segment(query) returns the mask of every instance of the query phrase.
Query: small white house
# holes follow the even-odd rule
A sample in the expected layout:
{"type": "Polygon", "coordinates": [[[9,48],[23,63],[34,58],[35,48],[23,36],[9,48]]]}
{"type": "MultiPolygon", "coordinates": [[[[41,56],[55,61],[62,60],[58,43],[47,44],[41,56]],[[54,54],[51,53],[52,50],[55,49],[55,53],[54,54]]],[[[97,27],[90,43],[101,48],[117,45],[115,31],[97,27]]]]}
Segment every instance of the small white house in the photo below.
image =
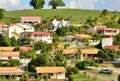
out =
{"type": "Polygon", "coordinates": [[[58,27],[61,27],[65,26],[69,27],[71,23],[70,24],[70,19],[65,20],[63,19],[60,20],[54,19],[51,21],[50,29],[55,31],[58,27]]]}
{"type": "Polygon", "coordinates": [[[3,22],[0,22],[0,34],[2,34],[5,30],[8,25],[3,22]]]}
{"type": "Polygon", "coordinates": [[[102,38],[102,41],[101,41],[103,49],[105,46],[112,46],[113,44],[113,38],[102,38]]]}
{"type": "Polygon", "coordinates": [[[52,38],[51,33],[45,32],[23,32],[25,33],[21,33],[21,39],[25,37],[23,36],[27,36],[31,38],[29,39],[32,39],[33,42],[37,42],[41,40],[42,41],[46,41],[48,43],[52,43],[52,38]]]}
{"type": "Polygon", "coordinates": [[[48,66],[44,67],[36,67],[36,70],[37,74],[41,75],[47,73],[48,74],[50,78],[63,79],[65,79],[65,75],[66,71],[64,67],[51,67],[53,66],[47,67],[48,66]]]}
{"type": "Polygon", "coordinates": [[[17,40],[18,39],[20,35],[20,33],[25,32],[34,32],[34,27],[30,25],[23,24],[19,23],[14,23],[16,24],[12,24],[7,28],[6,32],[2,33],[4,34],[2,35],[10,38],[14,36],[17,40]]]}

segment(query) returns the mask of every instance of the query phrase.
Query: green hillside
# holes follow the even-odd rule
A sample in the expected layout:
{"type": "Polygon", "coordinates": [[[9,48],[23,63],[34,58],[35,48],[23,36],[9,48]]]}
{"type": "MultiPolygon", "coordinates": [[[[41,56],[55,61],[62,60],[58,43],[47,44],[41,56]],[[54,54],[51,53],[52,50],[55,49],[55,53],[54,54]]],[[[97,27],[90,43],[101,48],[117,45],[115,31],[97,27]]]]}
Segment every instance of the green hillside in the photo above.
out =
{"type": "MultiPolygon", "coordinates": [[[[28,10],[24,9],[26,10],[20,10],[12,11],[8,11],[4,13],[4,18],[1,20],[7,23],[11,23],[10,22],[15,20],[15,19],[19,20],[21,16],[39,16],[43,18],[41,19],[49,19],[53,18],[53,17],[58,15],[59,16],[65,18],[72,17],[72,23],[79,23],[83,21],[90,16],[91,17],[95,17],[99,16],[102,11],[96,10],[89,10],[75,9],[40,9],[32,10],[28,10]]],[[[119,17],[120,15],[120,13],[114,12],[114,14],[118,15],[119,17]]],[[[112,11],[111,14],[112,15],[113,15],[112,11]]]]}

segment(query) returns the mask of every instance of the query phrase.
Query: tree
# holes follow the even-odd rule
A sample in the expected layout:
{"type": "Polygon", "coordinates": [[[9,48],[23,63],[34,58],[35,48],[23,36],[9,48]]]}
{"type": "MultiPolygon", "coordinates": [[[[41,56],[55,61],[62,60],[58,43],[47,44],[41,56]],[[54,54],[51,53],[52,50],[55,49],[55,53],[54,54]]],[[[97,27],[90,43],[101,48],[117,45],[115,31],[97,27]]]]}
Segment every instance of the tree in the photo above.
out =
{"type": "Polygon", "coordinates": [[[108,19],[109,17],[109,13],[107,9],[104,9],[100,16],[104,18],[104,19],[108,19]]]}
{"type": "Polygon", "coordinates": [[[66,76],[73,75],[74,74],[78,74],[79,73],[79,69],[75,67],[68,66],[67,69],[66,76]]]}
{"type": "Polygon", "coordinates": [[[5,37],[4,38],[1,34],[0,36],[0,46],[10,46],[11,42],[9,38],[5,37]]]}
{"type": "Polygon", "coordinates": [[[97,57],[101,57],[105,60],[114,60],[115,59],[117,55],[117,51],[112,49],[110,49],[104,48],[100,50],[97,55],[99,56],[97,57]]]}
{"type": "Polygon", "coordinates": [[[4,9],[0,9],[0,19],[4,18],[3,17],[3,13],[5,10],[4,9]]]}
{"type": "Polygon", "coordinates": [[[116,45],[120,45],[120,33],[114,37],[114,44],[116,45]]]}
{"type": "Polygon", "coordinates": [[[97,64],[93,61],[89,61],[85,60],[87,61],[81,61],[75,64],[75,66],[79,69],[85,69],[89,66],[93,66],[97,67],[97,64]]]}
{"type": "Polygon", "coordinates": [[[11,46],[15,46],[18,45],[18,42],[14,36],[10,38],[11,44],[11,46]]]}
{"type": "Polygon", "coordinates": [[[12,59],[8,60],[9,67],[10,66],[19,66],[20,65],[20,61],[16,59],[12,59]]]}
{"type": "Polygon", "coordinates": [[[38,42],[34,44],[34,49],[37,50],[41,50],[42,54],[44,52],[49,52],[50,50],[50,45],[46,43],[48,42],[46,42],[42,41],[38,41],[38,42]]]}
{"type": "Polygon", "coordinates": [[[45,2],[44,0],[31,0],[30,2],[30,6],[33,6],[35,10],[36,9],[40,9],[44,7],[42,6],[46,3],[45,2]]]}
{"type": "Polygon", "coordinates": [[[50,0],[48,4],[49,5],[53,6],[52,7],[52,9],[56,9],[56,7],[61,6],[65,6],[65,3],[61,0],[50,0]]]}
{"type": "Polygon", "coordinates": [[[44,74],[43,77],[45,80],[46,81],[47,81],[48,77],[49,77],[48,74],[44,74]]]}

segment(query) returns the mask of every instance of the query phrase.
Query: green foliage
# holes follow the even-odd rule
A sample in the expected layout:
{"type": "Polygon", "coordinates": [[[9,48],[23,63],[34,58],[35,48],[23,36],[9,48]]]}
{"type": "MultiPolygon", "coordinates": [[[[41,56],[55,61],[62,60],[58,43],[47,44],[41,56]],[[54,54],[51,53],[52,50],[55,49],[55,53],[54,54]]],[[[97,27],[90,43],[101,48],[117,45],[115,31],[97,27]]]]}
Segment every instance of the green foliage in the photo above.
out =
{"type": "Polygon", "coordinates": [[[57,35],[62,36],[66,36],[69,31],[69,28],[67,27],[60,27],[62,28],[57,28],[56,33],[57,35]]]}
{"type": "Polygon", "coordinates": [[[20,61],[16,59],[12,59],[8,60],[9,67],[10,66],[19,66],[20,65],[20,61]]]}
{"type": "Polygon", "coordinates": [[[50,6],[51,4],[52,8],[52,9],[56,9],[56,7],[61,6],[65,6],[65,3],[61,0],[50,0],[49,3],[50,6]]]}
{"type": "Polygon", "coordinates": [[[74,81],[74,79],[70,74],[68,77],[68,81],[74,81]]]}
{"type": "Polygon", "coordinates": [[[46,43],[48,42],[39,41],[38,42],[34,44],[34,49],[37,50],[41,50],[42,54],[44,52],[49,52],[50,50],[50,45],[46,43]]]}
{"type": "Polygon", "coordinates": [[[64,55],[60,52],[58,52],[55,54],[55,58],[56,66],[66,66],[66,59],[64,55]]]}
{"type": "Polygon", "coordinates": [[[13,51],[19,51],[20,49],[20,47],[18,45],[14,47],[16,48],[13,49],[13,51]]]}
{"type": "Polygon", "coordinates": [[[2,19],[4,15],[3,12],[5,11],[2,9],[0,9],[0,19],[2,19]]]}
{"type": "Polygon", "coordinates": [[[28,65],[28,70],[31,71],[35,71],[35,67],[39,66],[54,66],[55,65],[53,60],[52,60],[48,54],[40,54],[40,55],[36,57],[36,58],[31,60],[31,61],[28,65]],[[54,65],[52,65],[52,64],[53,64],[54,65]]]}
{"type": "Polygon", "coordinates": [[[118,81],[120,81],[120,75],[118,75],[118,81]]]}
{"type": "Polygon", "coordinates": [[[1,36],[0,37],[0,46],[10,46],[11,42],[9,38],[1,36]]]}
{"type": "Polygon", "coordinates": [[[47,75],[49,74],[44,74],[43,77],[45,81],[47,81],[49,76],[47,75]]]}
{"type": "Polygon", "coordinates": [[[93,61],[89,61],[85,60],[87,61],[81,61],[75,64],[75,66],[79,69],[85,69],[89,66],[93,66],[97,67],[97,64],[93,61]]]}
{"type": "Polygon", "coordinates": [[[43,0],[31,0],[30,3],[31,7],[32,5],[34,9],[39,9],[43,8],[43,6],[45,3],[45,1],[43,0]]]}
{"type": "Polygon", "coordinates": [[[116,50],[104,48],[105,49],[101,49],[98,53],[98,56],[101,57],[106,60],[114,60],[115,59],[117,55],[117,51],[116,50]]]}
{"type": "Polygon", "coordinates": [[[10,39],[11,43],[11,46],[15,46],[18,45],[18,42],[15,37],[11,37],[10,39]]]}
{"type": "Polygon", "coordinates": [[[120,45],[120,33],[114,37],[114,44],[116,45],[120,45]]]}
{"type": "Polygon", "coordinates": [[[22,45],[25,45],[30,44],[31,40],[30,37],[26,36],[24,36],[21,40],[22,45]]]}
{"type": "Polygon", "coordinates": [[[78,74],[79,73],[79,69],[75,67],[68,66],[67,69],[66,76],[73,75],[74,74],[78,74]]]}
{"type": "Polygon", "coordinates": [[[27,51],[20,51],[20,57],[23,58],[30,58],[34,59],[36,57],[35,52],[34,50],[29,50],[27,51]]]}

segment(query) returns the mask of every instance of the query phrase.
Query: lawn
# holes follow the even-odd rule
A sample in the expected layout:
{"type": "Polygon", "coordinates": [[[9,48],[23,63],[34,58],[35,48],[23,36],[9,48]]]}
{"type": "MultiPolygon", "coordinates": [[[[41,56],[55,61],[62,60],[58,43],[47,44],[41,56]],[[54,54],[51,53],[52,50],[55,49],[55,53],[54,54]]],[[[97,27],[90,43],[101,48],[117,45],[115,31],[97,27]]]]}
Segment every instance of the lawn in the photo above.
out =
{"type": "MultiPolygon", "coordinates": [[[[29,9],[24,9],[22,10],[10,11],[6,11],[4,14],[4,19],[3,17],[2,21],[6,21],[4,22],[9,23],[13,20],[20,20],[20,17],[23,16],[39,16],[43,18],[41,19],[50,19],[55,17],[53,16],[57,16],[61,17],[66,18],[72,17],[71,18],[72,23],[79,23],[86,20],[86,18],[91,17],[95,18],[93,17],[98,17],[101,13],[103,11],[97,10],[90,10],[76,9],[38,9],[32,10],[34,9],[28,10],[29,9]]],[[[115,14],[119,16],[120,16],[120,13],[116,12],[115,14]]],[[[112,14],[113,14],[113,12],[109,13],[112,14]]]]}
{"type": "Polygon", "coordinates": [[[96,79],[90,76],[89,75],[89,79],[88,76],[81,74],[76,74],[71,76],[74,78],[74,81],[96,81],[94,80],[99,81],[104,81],[98,78],[96,79]]]}

